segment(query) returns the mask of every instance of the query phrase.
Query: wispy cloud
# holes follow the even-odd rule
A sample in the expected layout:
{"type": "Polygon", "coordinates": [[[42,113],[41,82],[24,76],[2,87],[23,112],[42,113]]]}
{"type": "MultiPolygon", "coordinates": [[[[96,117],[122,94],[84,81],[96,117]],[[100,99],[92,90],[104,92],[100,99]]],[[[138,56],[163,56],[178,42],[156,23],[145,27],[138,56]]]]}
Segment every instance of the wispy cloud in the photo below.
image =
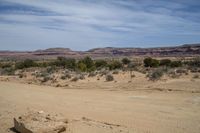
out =
{"type": "Polygon", "coordinates": [[[168,44],[191,43],[200,41],[199,34],[200,36],[200,2],[197,0],[189,0],[191,1],[183,0],[182,1],[176,0],[132,0],[103,0],[99,1],[95,0],[69,0],[65,1],[59,0],[45,0],[41,1],[31,0],[1,0],[0,5],[0,34],[1,44],[0,49],[16,49],[20,50],[27,49],[35,49],[53,47],[67,47],[78,50],[85,50],[93,47],[116,46],[124,46],[137,47],[154,46],[163,44],[170,45],[168,44]]]}

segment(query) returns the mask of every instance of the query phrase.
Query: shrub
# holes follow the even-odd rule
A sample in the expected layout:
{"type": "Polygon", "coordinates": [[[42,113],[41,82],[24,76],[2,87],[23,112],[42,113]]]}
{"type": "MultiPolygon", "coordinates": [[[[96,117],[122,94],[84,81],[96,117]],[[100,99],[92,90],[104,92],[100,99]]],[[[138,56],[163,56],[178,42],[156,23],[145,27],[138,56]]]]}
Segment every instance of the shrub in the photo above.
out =
{"type": "Polygon", "coordinates": [[[75,82],[79,80],[80,79],[76,76],[77,77],[74,77],[70,80],[74,82],[75,82]]]}
{"type": "Polygon", "coordinates": [[[114,79],[115,78],[111,75],[109,74],[107,75],[106,76],[106,81],[113,81],[114,79]]]}
{"type": "Polygon", "coordinates": [[[124,65],[128,65],[131,61],[127,58],[123,58],[122,61],[122,62],[124,65]]]}
{"type": "Polygon", "coordinates": [[[107,62],[104,60],[96,60],[95,62],[95,66],[96,68],[100,68],[107,67],[107,62]]]}
{"type": "Polygon", "coordinates": [[[107,70],[102,70],[99,72],[100,76],[106,75],[110,72],[107,70]]]}
{"type": "Polygon", "coordinates": [[[0,66],[0,68],[4,68],[2,69],[7,68],[11,68],[12,66],[12,64],[10,63],[1,63],[0,66]]]}
{"type": "Polygon", "coordinates": [[[200,67],[200,57],[197,57],[195,58],[187,64],[189,64],[189,66],[196,67],[200,67]]]}
{"type": "Polygon", "coordinates": [[[77,68],[82,72],[86,72],[87,71],[87,67],[83,62],[79,61],[77,65],[77,68]]]}
{"type": "Polygon", "coordinates": [[[144,66],[147,67],[158,67],[159,65],[159,61],[155,59],[153,59],[150,57],[146,58],[144,60],[144,66]]]}
{"type": "Polygon", "coordinates": [[[108,63],[108,66],[110,70],[118,69],[122,68],[122,63],[116,60],[112,61],[109,65],[108,63]]]}
{"type": "Polygon", "coordinates": [[[171,60],[169,59],[163,59],[161,60],[160,61],[160,66],[170,66],[171,64],[171,60]]]}
{"type": "Polygon", "coordinates": [[[56,61],[53,63],[54,65],[66,68],[73,70],[75,70],[76,66],[76,60],[72,58],[58,57],[56,61]]]}
{"type": "Polygon", "coordinates": [[[172,61],[170,65],[172,68],[177,67],[181,67],[182,66],[182,62],[180,61],[172,61]]]}
{"type": "Polygon", "coordinates": [[[115,70],[115,72],[114,70],[112,74],[119,74],[119,71],[115,70]]]}
{"type": "Polygon", "coordinates": [[[48,76],[44,76],[42,80],[42,82],[46,82],[50,80],[51,80],[53,79],[49,76],[51,75],[46,75],[48,76]]]}
{"type": "Polygon", "coordinates": [[[47,67],[46,72],[50,74],[54,73],[56,71],[56,67],[54,66],[49,66],[51,67],[47,67]]]}
{"type": "Polygon", "coordinates": [[[128,68],[130,69],[134,69],[136,66],[137,65],[132,62],[128,64],[128,68]]]}
{"type": "Polygon", "coordinates": [[[32,67],[36,67],[37,65],[33,60],[27,59],[21,62],[16,63],[15,65],[15,69],[22,69],[32,67]]]}
{"type": "Polygon", "coordinates": [[[154,81],[155,80],[159,80],[164,74],[164,73],[163,69],[157,69],[155,70],[148,75],[149,79],[154,81]]]}
{"type": "Polygon", "coordinates": [[[89,77],[93,77],[97,75],[98,74],[94,72],[90,72],[88,76],[89,77]]]}
{"type": "Polygon", "coordinates": [[[88,56],[85,57],[85,58],[80,61],[81,62],[84,64],[85,64],[87,71],[93,71],[95,67],[93,60],[88,56]]]}
{"type": "Polygon", "coordinates": [[[15,73],[15,69],[11,67],[9,67],[7,68],[1,69],[1,75],[14,75],[15,73]]]}

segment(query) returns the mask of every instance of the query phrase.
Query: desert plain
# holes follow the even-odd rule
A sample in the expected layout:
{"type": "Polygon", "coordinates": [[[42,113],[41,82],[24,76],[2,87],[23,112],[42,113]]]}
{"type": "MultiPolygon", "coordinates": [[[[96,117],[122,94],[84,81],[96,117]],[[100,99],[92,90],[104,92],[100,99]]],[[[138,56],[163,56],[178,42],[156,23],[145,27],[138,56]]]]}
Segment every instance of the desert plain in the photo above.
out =
{"type": "Polygon", "coordinates": [[[2,76],[0,83],[0,133],[13,133],[13,118],[17,117],[29,111],[43,111],[52,114],[58,114],[69,121],[65,133],[162,133],[200,133],[200,78],[193,78],[192,72],[179,78],[172,78],[164,77],[158,81],[149,81],[144,73],[134,72],[135,78],[130,78],[129,72],[121,72],[118,74],[114,75],[115,80],[107,83],[102,76],[97,82],[97,77],[88,77],[82,80],[76,82],[68,81],[61,83],[67,85],[59,86],[53,86],[36,84],[32,84],[23,80],[17,79],[17,77],[8,77],[2,76]]]}

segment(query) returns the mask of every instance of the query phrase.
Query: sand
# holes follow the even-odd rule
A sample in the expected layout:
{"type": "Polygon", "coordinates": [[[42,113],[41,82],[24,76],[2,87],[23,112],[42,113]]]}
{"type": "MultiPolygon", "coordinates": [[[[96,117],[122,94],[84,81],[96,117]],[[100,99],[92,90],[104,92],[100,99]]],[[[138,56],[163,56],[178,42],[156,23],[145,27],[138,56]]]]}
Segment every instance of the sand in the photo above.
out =
{"type": "Polygon", "coordinates": [[[97,81],[91,78],[90,81],[86,80],[72,83],[68,86],[59,88],[60,87],[55,87],[39,85],[27,84],[9,81],[0,81],[0,133],[14,132],[9,129],[13,127],[13,118],[21,115],[31,110],[43,111],[52,114],[58,114],[63,116],[63,119],[68,119],[69,121],[66,133],[144,133],[200,133],[200,80],[198,79],[192,80],[188,78],[173,79],[165,81],[152,82],[145,80],[143,75],[139,75],[131,82],[118,80],[118,82],[111,82],[97,81]]]}

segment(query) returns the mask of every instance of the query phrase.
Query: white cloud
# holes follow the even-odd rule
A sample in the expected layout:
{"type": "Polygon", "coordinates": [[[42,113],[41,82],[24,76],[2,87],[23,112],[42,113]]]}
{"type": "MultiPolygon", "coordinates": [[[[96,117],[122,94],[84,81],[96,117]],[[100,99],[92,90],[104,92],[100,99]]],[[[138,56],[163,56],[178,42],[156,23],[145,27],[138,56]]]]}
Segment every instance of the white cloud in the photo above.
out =
{"type": "Polygon", "coordinates": [[[63,1],[59,0],[55,1],[51,0],[45,0],[41,1],[37,0],[15,0],[15,3],[11,0],[4,0],[5,3],[16,6],[14,9],[8,9],[11,13],[0,13],[0,38],[5,45],[0,47],[5,48],[8,46],[15,48],[22,49],[34,48],[33,49],[59,46],[68,47],[79,50],[94,47],[113,45],[120,43],[128,43],[124,45],[131,45],[135,43],[147,43],[151,44],[163,42],[167,40],[157,40],[149,39],[148,36],[154,36],[162,38],[165,36],[183,36],[183,40],[182,41],[174,39],[174,43],[179,42],[187,42],[189,40],[200,41],[196,36],[200,35],[200,25],[197,19],[190,16],[199,17],[199,14],[194,12],[188,12],[182,9],[188,7],[184,2],[176,2],[162,1],[156,2],[153,0],[134,1],[124,0],[110,0],[94,1],[73,0],[63,1]],[[27,11],[27,9],[23,9],[23,6],[32,7],[32,11],[27,11]],[[22,8],[19,13],[17,6],[16,4],[20,4],[22,8]],[[34,13],[34,8],[43,10],[37,10],[38,15],[34,13]],[[27,47],[26,45],[32,45],[31,47],[27,47]],[[146,38],[144,37],[147,36],[146,40],[140,40],[146,38]],[[184,37],[188,35],[188,39],[184,37]],[[53,14],[46,14],[50,12],[53,14]]]}

